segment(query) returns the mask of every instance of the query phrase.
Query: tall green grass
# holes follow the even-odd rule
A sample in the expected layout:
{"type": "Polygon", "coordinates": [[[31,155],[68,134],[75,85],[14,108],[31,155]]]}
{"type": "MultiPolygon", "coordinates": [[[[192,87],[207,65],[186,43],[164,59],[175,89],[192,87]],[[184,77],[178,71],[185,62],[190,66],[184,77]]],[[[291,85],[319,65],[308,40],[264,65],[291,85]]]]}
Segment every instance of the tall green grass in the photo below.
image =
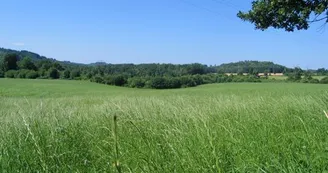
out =
{"type": "Polygon", "coordinates": [[[207,85],[194,88],[171,90],[156,90],[119,88],[78,81],[14,80],[0,79],[0,168],[1,172],[321,172],[328,171],[328,120],[324,115],[322,110],[328,110],[328,94],[325,85],[268,83],[260,84],[227,84],[207,85]]]}

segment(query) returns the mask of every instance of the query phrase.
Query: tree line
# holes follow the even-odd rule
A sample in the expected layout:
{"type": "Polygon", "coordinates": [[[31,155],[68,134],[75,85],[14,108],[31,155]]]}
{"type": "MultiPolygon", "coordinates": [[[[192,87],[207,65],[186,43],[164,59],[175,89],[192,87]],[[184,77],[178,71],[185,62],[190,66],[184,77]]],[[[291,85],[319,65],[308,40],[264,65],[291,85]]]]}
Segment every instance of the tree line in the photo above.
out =
{"type": "Polygon", "coordinates": [[[320,81],[311,77],[314,75],[319,74],[327,75],[327,69],[318,69],[318,71],[304,71],[300,68],[290,69],[270,62],[248,61],[226,64],[219,66],[209,66],[197,63],[177,65],[173,64],[113,64],[97,63],[88,65],[63,62],[57,61],[53,59],[24,57],[15,53],[5,53],[0,56],[0,77],[12,78],[43,79],[58,79],[81,80],[89,80],[93,82],[110,85],[131,87],[136,88],[145,88],[164,89],[175,88],[192,87],[204,84],[216,83],[239,82],[260,82],[269,78],[266,76],[260,77],[257,73],[272,73],[273,71],[278,73],[283,72],[288,76],[288,81],[310,83],[324,83],[324,80],[320,81]],[[238,72],[238,75],[225,75],[230,72],[238,72]],[[234,70],[235,66],[239,68],[234,70]],[[246,73],[249,75],[242,75],[246,73]]]}

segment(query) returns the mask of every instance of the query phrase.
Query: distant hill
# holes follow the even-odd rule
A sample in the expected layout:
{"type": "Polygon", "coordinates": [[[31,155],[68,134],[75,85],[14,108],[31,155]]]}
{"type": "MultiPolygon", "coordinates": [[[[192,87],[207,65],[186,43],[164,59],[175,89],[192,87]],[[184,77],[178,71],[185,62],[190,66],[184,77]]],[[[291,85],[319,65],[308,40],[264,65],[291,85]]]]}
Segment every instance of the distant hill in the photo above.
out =
{"type": "Polygon", "coordinates": [[[18,55],[20,59],[24,57],[29,57],[34,61],[47,59],[46,57],[42,56],[39,55],[39,54],[31,52],[24,50],[20,51],[8,49],[2,48],[0,48],[0,55],[6,54],[9,53],[14,53],[18,55]]]}
{"type": "Polygon", "coordinates": [[[92,66],[96,66],[109,65],[105,62],[96,62],[94,63],[93,63],[88,64],[92,66]]]}
{"type": "Polygon", "coordinates": [[[272,62],[266,61],[240,61],[238,62],[228,63],[222,64],[216,67],[216,68],[218,72],[227,73],[249,73],[255,71],[253,72],[264,73],[264,72],[271,73],[282,73],[289,68],[286,68],[288,67],[282,65],[276,64],[272,62]]]}
{"type": "Polygon", "coordinates": [[[42,56],[36,53],[25,50],[23,50],[19,51],[10,49],[2,48],[0,46],[0,57],[5,54],[12,53],[17,54],[19,58],[19,60],[25,57],[29,57],[30,58],[35,62],[43,60],[49,60],[55,62],[57,62],[64,65],[86,65],[84,64],[71,62],[69,61],[60,61],[52,58],[48,58],[44,56],[42,56]]]}
{"type": "MultiPolygon", "coordinates": [[[[283,73],[285,69],[289,69],[287,67],[282,65],[276,64],[272,62],[266,61],[242,61],[238,62],[235,62],[222,64],[218,66],[214,66],[208,67],[211,72],[214,68],[216,72],[223,73],[239,73],[237,72],[245,73],[249,73],[253,71],[260,73],[268,72],[269,73],[283,73]]],[[[59,61],[55,59],[45,57],[33,52],[28,51],[24,50],[20,51],[2,48],[0,48],[0,57],[5,54],[8,53],[14,53],[18,55],[20,59],[24,57],[29,57],[34,61],[46,60],[50,60],[54,62],[57,62],[63,65],[78,66],[122,66],[123,64],[109,64],[105,62],[98,62],[87,64],[76,63],[68,61],[59,61]]],[[[128,65],[132,65],[134,64],[130,64],[128,65]]],[[[152,66],[150,63],[150,67],[152,66]]]]}

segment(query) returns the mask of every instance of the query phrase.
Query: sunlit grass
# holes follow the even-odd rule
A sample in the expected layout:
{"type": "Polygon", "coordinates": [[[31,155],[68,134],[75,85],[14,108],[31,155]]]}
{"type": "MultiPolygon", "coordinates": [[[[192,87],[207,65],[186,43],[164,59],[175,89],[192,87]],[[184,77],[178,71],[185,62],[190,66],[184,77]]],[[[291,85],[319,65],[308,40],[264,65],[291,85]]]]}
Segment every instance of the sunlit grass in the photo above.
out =
{"type": "Polygon", "coordinates": [[[0,79],[0,118],[1,122],[0,133],[0,169],[5,172],[117,172],[118,165],[122,172],[319,172],[328,171],[328,120],[322,111],[328,109],[328,94],[325,85],[272,83],[253,84],[216,84],[184,89],[168,90],[158,90],[119,88],[79,81],[23,80],[0,79]],[[114,134],[114,116],[117,116],[117,128],[114,134]]]}
{"type": "MultiPolygon", "coordinates": [[[[281,80],[285,80],[289,77],[285,76],[270,76],[267,78],[272,79],[281,80]]],[[[315,79],[316,79],[320,80],[325,77],[327,76],[311,76],[315,79]]]]}

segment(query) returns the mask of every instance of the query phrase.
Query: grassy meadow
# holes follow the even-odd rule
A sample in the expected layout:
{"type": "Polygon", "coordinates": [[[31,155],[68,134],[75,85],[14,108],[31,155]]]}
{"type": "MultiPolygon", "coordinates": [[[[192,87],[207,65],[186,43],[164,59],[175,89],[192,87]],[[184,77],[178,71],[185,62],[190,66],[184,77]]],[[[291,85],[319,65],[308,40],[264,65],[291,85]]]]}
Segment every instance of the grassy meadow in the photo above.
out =
{"type": "MultiPolygon", "coordinates": [[[[268,76],[269,79],[284,80],[285,80],[289,77],[285,76],[268,76]]],[[[311,76],[315,79],[316,79],[320,80],[325,77],[327,76],[311,76]]],[[[304,77],[303,75],[302,77],[304,77]]]]}
{"type": "Polygon", "coordinates": [[[102,85],[83,81],[0,79],[0,169],[2,173],[18,172],[162,172],[296,172],[328,172],[328,120],[324,115],[323,110],[328,111],[328,86],[317,84],[279,83],[237,83],[204,85],[192,88],[168,90],[135,89],[102,85]]]}

